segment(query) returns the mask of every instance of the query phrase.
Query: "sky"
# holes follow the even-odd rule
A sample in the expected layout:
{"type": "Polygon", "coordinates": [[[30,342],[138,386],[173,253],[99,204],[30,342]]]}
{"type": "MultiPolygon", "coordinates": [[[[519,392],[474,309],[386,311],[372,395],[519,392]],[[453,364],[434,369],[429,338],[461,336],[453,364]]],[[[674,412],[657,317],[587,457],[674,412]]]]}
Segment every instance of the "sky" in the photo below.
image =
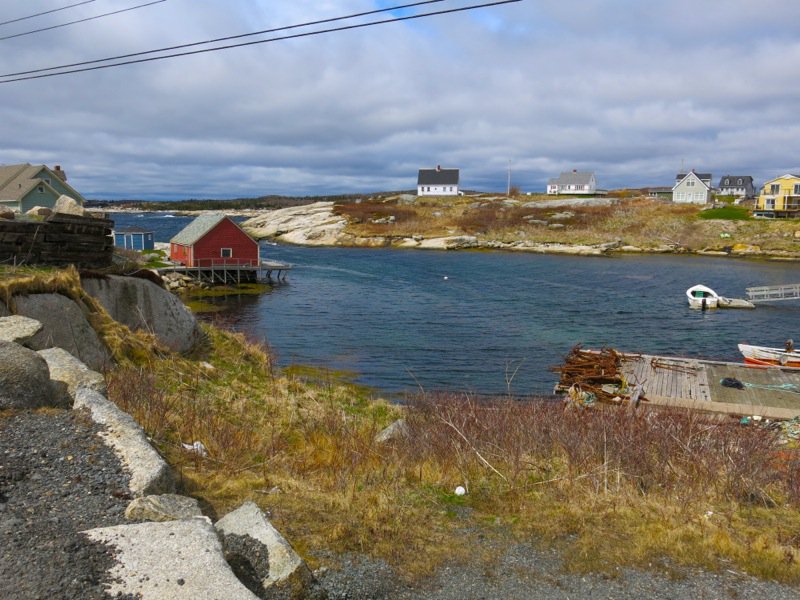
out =
{"type": "MultiPolygon", "coordinates": [[[[460,168],[462,189],[505,192],[508,179],[523,192],[544,191],[547,180],[565,170],[593,171],[601,189],[673,185],[676,173],[690,169],[712,173],[716,184],[722,175],[752,175],[758,183],[800,169],[800,3],[795,0],[524,0],[511,4],[68,75],[16,82],[0,76],[0,165],[22,163],[62,165],[72,185],[89,199],[160,199],[252,197],[273,194],[303,196],[415,189],[418,168],[460,168]]],[[[1,25],[0,75],[99,59],[399,6],[403,0],[166,0],[122,13],[36,33],[7,37],[144,4],[149,0],[93,0],[65,10],[1,25]]],[[[442,0],[415,8],[244,38],[240,42],[479,4],[481,0],[442,0]]],[[[75,4],[79,0],[2,0],[0,23],[75,4]]]]}

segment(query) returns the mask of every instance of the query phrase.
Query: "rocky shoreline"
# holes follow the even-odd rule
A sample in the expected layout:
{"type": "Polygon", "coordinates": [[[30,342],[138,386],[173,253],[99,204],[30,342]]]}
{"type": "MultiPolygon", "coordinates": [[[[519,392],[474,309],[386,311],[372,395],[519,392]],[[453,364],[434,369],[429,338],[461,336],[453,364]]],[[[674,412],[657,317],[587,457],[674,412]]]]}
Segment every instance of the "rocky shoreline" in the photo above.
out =
{"type": "Polygon", "coordinates": [[[664,244],[646,248],[624,244],[620,239],[592,245],[546,242],[485,240],[472,235],[456,235],[426,238],[420,235],[410,237],[388,236],[357,237],[347,231],[347,218],[334,213],[334,202],[319,202],[312,204],[264,212],[245,221],[241,226],[256,239],[269,239],[284,243],[311,246],[329,246],[412,249],[429,250],[495,250],[583,256],[604,256],[616,254],[689,254],[791,261],[800,260],[800,252],[782,251],[767,252],[756,246],[741,244],[734,244],[723,249],[712,248],[693,250],[674,244],[664,244]]]}
{"type": "MultiPolygon", "coordinates": [[[[238,209],[226,211],[228,215],[248,218],[242,223],[243,228],[257,240],[265,239],[293,245],[434,250],[489,250],[582,256],[600,256],[644,254],[682,254],[704,256],[759,259],[779,261],[800,261],[800,251],[766,251],[758,246],[747,244],[734,244],[720,247],[692,249],[673,242],[645,247],[630,245],[618,239],[596,244],[575,244],[557,241],[549,242],[535,242],[527,240],[493,240],[465,234],[427,237],[422,235],[404,236],[356,236],[349,232],[347,219],[334,211],[335,202],[323,201],[286,208],[270,210],[238,209]]],[[[546,202],[549,208],[571,207],[575,201],[555,200],[546,202]]],[[[194,216],[212,211],[161,211],[156,212],[194,216]]],[[[90,212],[143,212],[139,209],[90,209],[90,212]]]]}

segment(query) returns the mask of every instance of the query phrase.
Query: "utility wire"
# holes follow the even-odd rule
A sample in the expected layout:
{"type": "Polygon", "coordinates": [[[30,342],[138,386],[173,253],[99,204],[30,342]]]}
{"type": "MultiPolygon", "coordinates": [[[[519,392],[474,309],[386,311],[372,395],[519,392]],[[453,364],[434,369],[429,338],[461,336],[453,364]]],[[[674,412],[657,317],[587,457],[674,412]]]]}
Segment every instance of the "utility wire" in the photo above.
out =
{"type": "Polygon", "coordinates": [[[442,2],[447,0],[426,0],[403,5],[357,13],[344,16],[330,18],[253,32],[218,38],[157,49],[120,55],[107,58],[66,64],[58,66],[11,73],[1,74],[0,78],[6,78],[71,68],[130,58],[163,52],[168,52],[203,45],[227,41],[282,31],[334,22],[372,15],[401,9],[442,2]]]}
{"type": "Polygon", "coordinates": [[[0,23],[0,27],[1,26],[21,21],[26,20],[45,15],[65,10],[82,5],[83,5],[97,1],[95,0],[84,0],[84,1],[73,4],[50,10],[42,12],[27,16],[5,21],[0,23]]]}
{"type": "Polygon", "coordinates": [[[133,64],[152,62],[172,58],[213,52],[235,48],[313,36],[328,33],[347,31],[379,25],[406,21],[440,15],[449,14],[519,2],[523,0],[499,0],[494,2],[490,2],[462,7],[375,21],[283,36],[210,48],[177,53],[154,57],[135,59],[121,62],[74,69],[57,72],[26,76],[0,81],[0,84],[20,81],[53,77],[57,76],[97,70],[133,64]]]}
{"type": "Polygon", "coordinates": [[[0,41],[6,40],[56,29],[65,27],[98,19],[131,11],[167,1],[165,0],[155,0],[150,2],[131,7],[110,12],[69,22],[46,27],[16,34],[0,37],[0,41]]]}
{"type": "Polygon", "coordinates": [[[314,36],[326,33],[340,32],[391,23],[406,21],[434,16],[468,11],[476,9],[521,2],[523,0],[498,0],[498,1],[407,16],[369,22],[277,37],[210,48],[170,54],[154,57],[142,58],[115,63],[85,67],[51,73],[46,73],[13,78],[0,81],[0,84],[20,81],[53,77],[57,76],[97,70],[133,64],[152,62],[171,58],[194,55],[241,47],[314,36]]]}

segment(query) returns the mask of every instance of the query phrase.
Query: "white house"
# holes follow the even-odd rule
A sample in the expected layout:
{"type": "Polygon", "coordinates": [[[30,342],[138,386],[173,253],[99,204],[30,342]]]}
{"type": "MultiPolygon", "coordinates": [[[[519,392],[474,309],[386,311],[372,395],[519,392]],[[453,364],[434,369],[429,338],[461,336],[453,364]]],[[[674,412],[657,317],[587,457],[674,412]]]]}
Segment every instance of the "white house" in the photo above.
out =
{"type": "Polygon", "coordinates": [[[444,169],[437,165],[436,169],[420,169],[418,173],[417,196],[451,196],[459,194],[459,169],[444,169]]]}
{"type": "Polygon", "coordinates": [[[698,173],[691,171],[685,174],[681,173],[676,176],[676,182],[672,190],[672,196],[673,202],[678,203],[707,204],[711,199],[711,174],[698,173]]]}
{"type": "Polygon", "coordinates": [[[553,195],[566,194],[577,194],[592,195],[597,193],[597,188],[595,176],[593,172],[580,172],[574,170],[570,172],[562,172],[559,177],[548,180],[547,189],[547,194],[553,195]]]}
{"type": "Polygon", "coordinates": [[[752,176],[741,176],[727,175],[720,178],[718,189],[720,195],[727,195],[736,197],[738,199],[751,198],[755,197],[755,188],[752,176]]]}

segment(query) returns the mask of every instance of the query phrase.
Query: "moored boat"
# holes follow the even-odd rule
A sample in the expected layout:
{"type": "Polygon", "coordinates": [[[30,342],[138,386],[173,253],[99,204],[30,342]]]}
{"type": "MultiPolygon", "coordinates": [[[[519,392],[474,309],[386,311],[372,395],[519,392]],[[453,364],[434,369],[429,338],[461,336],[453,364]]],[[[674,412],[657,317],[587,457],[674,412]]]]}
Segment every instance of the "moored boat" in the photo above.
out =
{"type": "Polygon", "coordinates": [[[686,293],[690,307],[698,309],[717,308],[719,301],[719,297],[715,291],[703,285],[696,285],[689,288],[686,293]]]}
{"type": "Polygon", "coordinates": [[[749,364],[765,366],[780,366],[785,367],[800,368],[800,352],[797,351],[777,348],[756,346],[744,344],[739,344],[738,347],[744,357],[745,363],[749,364]]]}

